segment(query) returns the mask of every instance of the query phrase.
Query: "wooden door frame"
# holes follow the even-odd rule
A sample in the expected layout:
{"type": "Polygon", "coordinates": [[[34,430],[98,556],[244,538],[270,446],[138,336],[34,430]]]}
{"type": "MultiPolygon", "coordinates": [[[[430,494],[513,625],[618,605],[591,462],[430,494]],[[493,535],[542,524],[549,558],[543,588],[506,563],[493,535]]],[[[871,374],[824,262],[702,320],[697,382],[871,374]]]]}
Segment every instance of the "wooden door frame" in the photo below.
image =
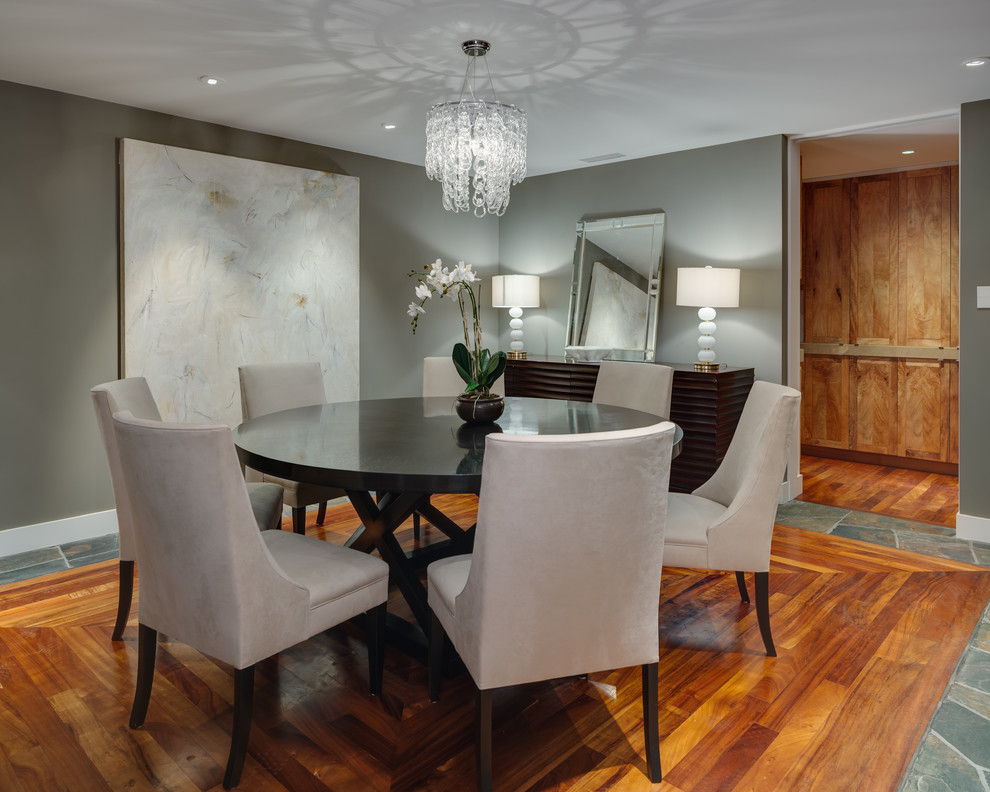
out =
{"type": "MultiPolygon", "coordinates": [[[[785,282],[785,305],[784,384],[796,389],[801,390],[801,184],[800,140],[788,137],[786,150],[786,209],[785,220],[787,272],[785,282]]],[[[800,444],[801,430],[799,413],[797,430],[788,455],[788,471],[781,492],[781,503],[795,498],[803,492],[803,478],[800,467],[800,444]]]]}

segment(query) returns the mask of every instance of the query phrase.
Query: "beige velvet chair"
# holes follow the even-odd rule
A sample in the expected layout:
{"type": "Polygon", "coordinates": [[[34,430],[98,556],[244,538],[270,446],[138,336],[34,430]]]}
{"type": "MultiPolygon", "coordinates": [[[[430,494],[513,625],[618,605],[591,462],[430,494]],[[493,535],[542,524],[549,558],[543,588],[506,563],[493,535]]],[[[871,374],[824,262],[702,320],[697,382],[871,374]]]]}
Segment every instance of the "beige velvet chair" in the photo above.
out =
{"type": "Polygon", "coordinates": [[[228,426],[166,423],[138,419],[125,412],[112,416],[120,459],[134,517],[137,554],[141,571],[137,684],[130,720],[131,729],[140,727],[146,718],[153,681],[159,631],[235,668],[232,741],[223,782],[225,790],[238,784],[244,763],[251,723],[255,663],[359,614],[366,613],[371,693],[380,693],[383,669],[382,637],[388,591],[388,566],[379,558],[287,531],[258,532],[228,426]]]}
{"type": "MultiPolygon", "coordinates": [[[[90,390],[109,466],[116,508],[119,539],[119,585],[118,608],[111,640],[121,640],[129,616],[133,593],[135,551],[133,518],[131,512],[130,499],[124,483],[111,420],[112,413],[125,410],[140,418],[155,421],[161,421],[161,415],[146,379],[142,377],[132,377],[100,384],[90,390]]],[[[282,488],[275,484],[256,483],[247,487],[252,508],[258,526],[261,530],[281,529],[283,499],[282,488]]]]}
{"type": "Polygon", "coordinates": [[[642,665],[644,722],[648,771],[652,782],[661,781],[658,722],[659,597],[668,484],[674,428],[668,421],[639,429],[578,435],[538,436],[492,434],[487,437],[474,550],[471,555],[446,558],[428,566],[428,598],[433,614],[430,642],[430,699],[437,701],[444,634],[449,637],[478,687],[476,753],[479,790],[491,790],[492,692],[495,688],[637,665],[642,665]]]}
{"type": "MultiPolygon", "coordinates": [[[[274,412],[299,407],[323,404],[326,400],[321,368],[319,362],[277,362],[241,366],[238,370],[240,386],[242,417],[244,421],[274,412]]],[[[318,503],[317,524],[324,525],[327,501],[346,496],[345,490],[289,480],[245,468],[245,478],[249,481],[260,481],[276,483],[284,487],[284,502],[291,508],[293,531],[299,534],[305,534],[306,507],[318,503]]]]}
{"type": "Polygon", "coordinates": [[[709,480],[690,494],[670,493],[664,560],[666,566],[735,571],[742,602],[749,602],[744,573],[754,572],[757,619],[768,657],[776,655],[770,628],[768,579],[771,543],[780,490],[786,470],[789,449],[794,441],[801,394],[793,388],[757,380],[748,396],[740,419],[723,461],[709,480]]]}
{"type": "Polygon", "coordinates": [[[600,366],[592,401],[596,403],[629,408],[657,415],[665,419],[670,417],[670,408],[673,378],[673,368],[664,365],[642,362],[603,360],[600,366]]]}

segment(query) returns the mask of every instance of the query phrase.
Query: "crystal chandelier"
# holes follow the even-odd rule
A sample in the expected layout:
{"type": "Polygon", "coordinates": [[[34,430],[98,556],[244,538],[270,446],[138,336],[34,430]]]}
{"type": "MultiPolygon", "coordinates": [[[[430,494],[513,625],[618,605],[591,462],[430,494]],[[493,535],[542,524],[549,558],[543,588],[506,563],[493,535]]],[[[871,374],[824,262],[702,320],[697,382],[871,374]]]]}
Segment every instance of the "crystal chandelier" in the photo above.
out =
{"type": "Polygon", "coordinates": [[[479,57],[484,58],[491,45],[486,41],[472,40],[462,43],[462,49],[469,59],[459,100],[435,104],[427,114],[426,172],[429,178],[442,182],[444,209],[456,212],[473,210],[477,218],[489,213],[501,216],[509,204],[511,185],[520,183],[526,176],[527,117],[525,110],[498,102],[489,70],[488,77],[494,101],[476,99],[474,90],[476,63],[479,57]]]}

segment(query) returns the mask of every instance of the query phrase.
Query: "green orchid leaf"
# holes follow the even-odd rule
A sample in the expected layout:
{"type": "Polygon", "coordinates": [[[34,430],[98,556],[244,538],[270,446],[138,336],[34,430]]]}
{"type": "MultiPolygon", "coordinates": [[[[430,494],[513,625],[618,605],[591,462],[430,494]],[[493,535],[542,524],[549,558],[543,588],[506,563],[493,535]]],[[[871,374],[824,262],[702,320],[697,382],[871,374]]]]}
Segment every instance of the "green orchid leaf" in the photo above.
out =
{"type": "Polygon", "coordinates": [[[489,367],[490,371],[485,373],[489,385],[493,385],[504,372],[507,364],[507,357],[505,353],[500,351],[493,357],[489,367]]]}
{"type": "Polygon", "coordinates": [[[471,368],[471,361],[470,354],[463,343],[456,343],[452,352],[452,360],[459,375],[465,383],[467,383],[470,389],[473,380],[471,368]]]}

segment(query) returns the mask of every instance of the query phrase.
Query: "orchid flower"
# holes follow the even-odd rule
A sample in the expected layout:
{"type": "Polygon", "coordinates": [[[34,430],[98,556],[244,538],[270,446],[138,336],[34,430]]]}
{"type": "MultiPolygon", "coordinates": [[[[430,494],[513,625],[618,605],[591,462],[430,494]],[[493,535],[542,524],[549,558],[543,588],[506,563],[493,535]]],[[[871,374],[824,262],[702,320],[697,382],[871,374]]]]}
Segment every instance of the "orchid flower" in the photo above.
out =
{"type": "Polygon", "coordinates": [[[505,352],[497,352],[493,354],[482,346],[482,334],[478,296],[472,284],[480,283],[481,279],[470,265],[460,260],[453,271],[443,266],[440,258],[422,270],[415,270],[409,273],[411,277],[416,277],[418,282],[414,290],[418,303],[411,302],[406,313],[412,318],[411,325],[415,334],[420,316],[425,314],[424,302],[435,294],[441,299],[448,294],[456,296],[461,313],[464,341],[455,345],[452,356],[455,367],[467,386],[464,393],[473,397],[487,397],[491,395],[491,387],[505,369],[505,352]]]}

